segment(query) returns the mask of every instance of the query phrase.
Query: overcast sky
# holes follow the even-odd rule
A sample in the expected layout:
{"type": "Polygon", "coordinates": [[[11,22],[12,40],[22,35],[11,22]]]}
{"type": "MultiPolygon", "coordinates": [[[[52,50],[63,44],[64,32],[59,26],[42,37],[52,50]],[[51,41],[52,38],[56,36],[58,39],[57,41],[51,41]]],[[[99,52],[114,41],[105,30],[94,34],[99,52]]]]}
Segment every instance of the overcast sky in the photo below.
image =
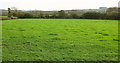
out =
{"type": "Polygon", "coordinates": [[[116,6],[117,8],[119,0],[0,0],[0,9],[7,9],[9,7],[16,7],[21,10],[36,10],[34,9],[39,10],[64,10],[79,9],[96,9],[100,7],[112,7],[116,6]]]}

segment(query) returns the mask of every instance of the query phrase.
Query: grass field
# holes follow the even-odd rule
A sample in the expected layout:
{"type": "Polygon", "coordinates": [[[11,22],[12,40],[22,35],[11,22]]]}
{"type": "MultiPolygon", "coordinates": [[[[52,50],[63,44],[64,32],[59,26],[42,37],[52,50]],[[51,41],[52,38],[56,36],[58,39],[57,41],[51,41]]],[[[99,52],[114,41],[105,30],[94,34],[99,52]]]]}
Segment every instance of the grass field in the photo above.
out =
{"type": "Polygon", "coordinates": [[[118,21],[116,20],[97,20],[79,19],[16,19],[14,20],[6,20],[2,21],[2,26],[3,42],[2,40],[3,47],[2,51],[3,57],[3,61],[8,61],[6,60],[13,61],[41,61],[39,60],[46,61],[88,61],[95,61],[100,60],[98,61],[106,60],[117,61],[118,57],[118,21]]]}
{"type": "Polygon", "coordinates": [[[1,17],[9,17],[7,16],[0,16],[1,17]]]}

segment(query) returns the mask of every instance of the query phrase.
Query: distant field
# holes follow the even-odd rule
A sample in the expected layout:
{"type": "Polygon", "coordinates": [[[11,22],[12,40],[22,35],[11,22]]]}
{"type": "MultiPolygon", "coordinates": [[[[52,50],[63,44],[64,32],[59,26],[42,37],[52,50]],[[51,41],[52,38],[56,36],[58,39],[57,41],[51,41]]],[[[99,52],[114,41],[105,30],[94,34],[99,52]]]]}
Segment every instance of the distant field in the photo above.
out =
{"type": "Polygon", "coordinates": [[[0,16],[1,17],[9,17],[7,16],[0,16]]]}
{"type": "Polygon", "coordinates": [[[3,47],[2,51],[3,57],[3,61],[8,61],[6,60],[13,61],[41,61],[39,60],[46,61],[88,61],[99,61],[106,60],[117,61],[118,57],[118,21],[116,20],[97,20],[79,19],[18,19],[14,20],[6,20],[2,22],[3,29],[2,27],[3,35],[3,47]]]}
{"type": "Polygon", "coordinates": [[[7,16],[0,16],[0,20],[8,20],[11,19],[7,16]]]}

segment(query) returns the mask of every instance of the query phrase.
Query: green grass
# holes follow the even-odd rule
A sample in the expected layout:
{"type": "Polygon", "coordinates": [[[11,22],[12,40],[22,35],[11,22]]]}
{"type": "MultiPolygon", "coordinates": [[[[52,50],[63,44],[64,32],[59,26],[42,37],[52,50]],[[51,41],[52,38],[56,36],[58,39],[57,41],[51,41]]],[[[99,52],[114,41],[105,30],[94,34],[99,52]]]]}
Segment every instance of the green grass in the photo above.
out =
{"type": "Polygon", "coordinates": [[[1,17],[9,17],[7,16],[0,16],[1,17]]]}
{"type": "Polygon", "coordinates": [[[118,57],[118,21],[116,20],[97,20],[79,19],[17,19],[15,20],[6,20],[2,22],[3,30],[2,28],[3,39],[2,44],[3,42],[3,47],[2,51],[3,57],[3,61],[8,61],[6,60],[13,61],[41,61],[39,60],[46,61],[88,61],[95,61],[100,60],[98,61],[106,60],[117,61],[118,57]]]}

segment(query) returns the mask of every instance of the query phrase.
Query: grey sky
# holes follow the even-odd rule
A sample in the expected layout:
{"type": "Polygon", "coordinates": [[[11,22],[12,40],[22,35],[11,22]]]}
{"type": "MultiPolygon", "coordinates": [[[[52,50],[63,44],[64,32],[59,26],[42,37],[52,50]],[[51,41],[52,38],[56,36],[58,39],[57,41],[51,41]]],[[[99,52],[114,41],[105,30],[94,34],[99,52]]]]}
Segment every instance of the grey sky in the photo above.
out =
{"type": "Polygon", "coordinates": [[[22,9],[27,10],[36,10],[34,9],[39,10],[63,10],[78,9],[96,9],[100,7],[115,7],[116,6],[117,8],[119,0],[0,0],[0,9],[7,9],[9,7],[13,7],[14,6],[21,10],[24,10],[22,9]]]}

